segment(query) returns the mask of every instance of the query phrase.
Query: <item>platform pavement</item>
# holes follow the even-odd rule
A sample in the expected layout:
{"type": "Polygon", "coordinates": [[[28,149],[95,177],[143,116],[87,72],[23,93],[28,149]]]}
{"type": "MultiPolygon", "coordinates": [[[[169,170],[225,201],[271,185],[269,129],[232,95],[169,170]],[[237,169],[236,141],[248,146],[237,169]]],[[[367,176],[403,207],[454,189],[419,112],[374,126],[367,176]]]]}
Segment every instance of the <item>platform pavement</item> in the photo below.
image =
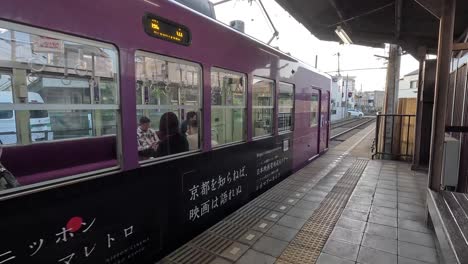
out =
{"type": "Polygon", "coordinates": [[[371,264],[402,263],[439,263],[434,244],[433,234],[425,225],[425,175],[411,171],[409,164],[391,161],[371,161],[366,149],[370,152],[374,129],[371,125],[332,149],[316,160],[224,219],[222,221],[165,258],[161,263],[285,263],[289,264],[306,263],[367,263],[371,264]],[[201,242],[208,236],[216,237],[219,245],[216,250],[201,242]],[[199,259],[180,257],[187,252],[205,256],[199,259]],[[229,233],[225,230],[235,230],[229,233]]]}

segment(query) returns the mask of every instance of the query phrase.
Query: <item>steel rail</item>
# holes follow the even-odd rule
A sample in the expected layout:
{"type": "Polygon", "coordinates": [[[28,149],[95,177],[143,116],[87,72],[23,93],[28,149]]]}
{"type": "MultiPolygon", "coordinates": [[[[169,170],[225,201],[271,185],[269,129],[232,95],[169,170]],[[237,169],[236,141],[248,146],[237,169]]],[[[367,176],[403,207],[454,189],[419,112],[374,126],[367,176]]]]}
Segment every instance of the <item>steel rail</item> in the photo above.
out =
{"type": "Polygon", "coordinates": [[[373,117],[364,117],[359,119],[353,118],[348,119],[341,121],[343,122],[336,123],[332,123],[331,128],[332,129],[340,128],[354,123],[358,123],[368,119],[373,117]]]}
{"type": "Polygon", "coordinates": [[[333,140],[356,129],[364,125],[373,121],[375,121],[375,118],[370,118],[370,119],[363,122],[358,125],[355,126],[344,131],[330,137],[330,140],[333,140]]]}

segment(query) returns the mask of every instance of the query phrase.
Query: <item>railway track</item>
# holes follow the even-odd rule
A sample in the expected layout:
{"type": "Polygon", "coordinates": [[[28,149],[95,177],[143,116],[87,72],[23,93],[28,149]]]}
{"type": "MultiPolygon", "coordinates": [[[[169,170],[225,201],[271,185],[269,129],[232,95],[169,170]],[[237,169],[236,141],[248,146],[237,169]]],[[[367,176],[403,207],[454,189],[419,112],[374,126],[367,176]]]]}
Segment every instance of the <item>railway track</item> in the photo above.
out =
{"type": "Polygon", "coordinates": [[[353,118],[355,119],[350,119],[334,123],[331,128],[331,135],[330,140],[333,141],[343,141],[348,137],[344,138],[342,137],[346,136],[351,136],[352,132],[358,130],[364,126],[369,124],[370,123],[375,121],[375,117],[365,117],[359,119],[353,118]]]}
{"type": "Polygon", "coordinates": [[[340,120],[336,121],[331,124],[331,129],[337,128],[340,127],[345,126],[350,123],[356,122],[356,121],[360,119],[354,118],[347,118],[340,120]]]}

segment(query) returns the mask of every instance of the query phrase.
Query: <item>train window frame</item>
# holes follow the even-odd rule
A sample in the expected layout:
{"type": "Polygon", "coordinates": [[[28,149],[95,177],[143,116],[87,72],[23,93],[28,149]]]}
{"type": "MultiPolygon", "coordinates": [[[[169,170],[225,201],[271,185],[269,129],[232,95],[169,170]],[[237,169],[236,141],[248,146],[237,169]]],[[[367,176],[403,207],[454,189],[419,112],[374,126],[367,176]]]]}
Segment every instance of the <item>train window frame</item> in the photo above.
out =
{"type": "MultiPolygon", "coordinates": [[[[115,111],[115,134],[106,134],[101,136],[115,135],[116,165],[85,172],[67,175],[23,185],[13,188],[0,190],[0,201],[22,196],[48,189],[61,187],[98,178],[109,176],[122,169],[122,137],[121,100],[120,96],[121,86],[121,75],[120,50],[118,46],[112,43],[100,40],[96,40],[70,33],[64,33],[58,32],[53,29],[45,29],[35,26],[25,25],[0,19],[0,28],[4,28],[14,32],[19,32],[34,36],[46,37],[93,47],[107,49],[113,52],[116,60],[112,60],[112,66],[115,67],[112,72],[115,85],[114,104],[100,104],[91,99],[89,103],[75,104],[64,104],[19,102],[12,86],[12,103],[8,103],[12,112],[25,111],[53,111],[86,110],[90,111],[109,110],[115,111]]],[[[9,75],[14,79],[14,70],[25,70],[35,74],[42,73],[43,75],[52,76],[47,72],[43,73],[42,70],[47,67],[45,63],[34,63],[34,57],[29,59],[29,63],[10,61],[0,61],[0,73],[9,75]],[[31,68],[31,65],[39,65],[40,70],[31,68]]],[[[66,138],[41,141],[36,141],[30,140],[25,143],[21,141],[19,136],[17,135],[17,142],[9,145],[3,145],[2,148],[6,149],[21,146],[25,147],[35,145],[51,145],[61,142],[86,140],[99,137],[99,135],[66,138]]],[[[0,104],[0,110],[8,110],[5,104],[0,104]]],[[[65,76],[65,72],[61,76],[59,71],[56,76],[61,77],[65,76]]],[[[31,131],[29,128],[27,134],[31,137],[31,131]]],[[[20,134],[16,128],[16,134],[20,134]]],[[[27,88],[26,92],[30,93],[27,88]]]]}
{"type": "MultiPolygon", "coordinates": [[[[95,104],[92,97],[89,103],[71,104],[46,104],[20,103],[16,102],[14,91],[12,91],[13,95],[12,111],[56,110],[89,110],[93,111],[100,110],[114,110],[116,113],[116,136],[119,143],[117,147],[118,153],[117,159],[120,160],[122,155],[121,151],[121,132],[120,130],[122,125],[120,113],[121,104],[120,95],[120,68],[121,68],[119,59],[120,49],[115,45],[110,43],[58,32],[51,30],[43,29],[32,26],[28,26],[2,20],[0,20],[0,28],[8,28],[11,30],[39,36],[43,36],[82,44],[107,49],[114,50],[116,58],[115,63],[115,82],[116,86],[115,103],[111,104],[95,104]]],[[[11,146],[38,144],[52,142],[75,140],[82,138],[92,138],[97,136],[90,136],[88,137],[77,137],[61,139],[56,139],[49,141],[43,141],[37,142],[31,141],[26,144],[12,144],[11,146]]],[[[10,74],[14,78],[13,68],[9,69],[9,64],[0,60],[0,69],[5,73],[10,74]]],[[[15,69],[29,70],[28,63],[15,63],[15,69]]],[[[61,75],[47,74],[43,74],[43,76],[52,77],[60,76],[61,75]]],[[[80,75],[74,74],[69,74],[70,78],[75,78],[80,75]]],[[[42,71],[32,70],[31,73],[36,74],[42,71]]],[[[5,110],[4,105],[0,104],[0,110],[5,110]]],[[[36,64],[32,60],[29,67],[36,64]]],[[[37,64],[42,67],[48,67],[44,64],[37,64]]],[[[93,94],[92,90],[90,98],[93,94]]]]}
{"type": "MultiPolygon", "coordinates": [[[[219,72],[241,76],[244,81],[244,91],[243,106],[231,105],[213,105],[211,100],[210,103],[210,112],[212,115],[214,109],[243,109],[243,116],[242,139],[240,140],[230,142],[222,144],[218,144],[214,146],[210,144],[212,149],[218,149],[247,142],[248,138],[248,130],[247,132],[248,122],[248,74],[241,72],[231,70],[224,68],[213,66],[210,70],[210,97],[213,96],[212,92],[213,92],[212,88],[213,86],[211,80],[211,74],[215,72],[219,72]]],[[[214,126],[210,116],[210,130],[214,126]]]]}
{"type": "Polygon", "coordinates": [[[281,82],[281,80],[278,84],[278,98],[277,100],[278,104],[278,108],[276,112],[276,121],[278,125],[278,134],[285,134],[293,132],[295,127],[295,105],[296,95],[295,93],[296,89],[295,84],[290,83],[286,82],[281,82]],[[281,107],[279,98],[281,91],[281,84],[289,86],[292,88],[292,106],[288,107],[281,107]],[[291,125],[290,129],[282,130],[281,132],[279,125],[280,124],[279,119],[280,108],[286,109],[290,109],[291,113],[291,125]]]}
{"type": "Polygon", "coordinates": [[[251,104],[252,114],[251,118],[252,136],[252,140],[257,140],[270,137],[274,137],[276,132],[275,130],[276,118],[276,101],[277,97],[276,93],[277,89],[277,83],[275,79],[271,79],[255,75],[254,75],[252,79],[252,89],[251,91],[252,95],[252,99],[250,103],[251,104]],[[254,83],[256,79],[269,82],[273,84],[272,91],[272,98],[271,96],[272,101],[271,106],[255,106],[254,103],[254,83]],[[271,109],[272,113],[271,114],[271,133],[270,133],[263,135],[255,136],[254,113],[255,109],[271,109]]]}
{"type": "MultiPolygon", "coordinates": [[[[201,63],[180,58],[170,56],[142,49],[137,49],[134,53],[134,60],[136,60],[137,56],[144,56],[165,61],[196,67],[199,71],[198,82],[200,88],[198,93],[199,101],[196,109],[199,116],[197,119],[198,123],[199,143],[198,149],[190,150],[184,152],[153,158],[142,160],[138,160],[139,165],[143,167],[158,163],[165,162],[197,154],[203,152],[204,134],[203,106],[204,104],[203,98],[204,88],[204,69],[201,63]]],[[[156,107],[159,105],[152,104],[140,104],[136,103],[137,119],[139,110],[151,110],[158,109],[169,110],[178,109],[191,110],[195,108],[191,106],[186,106],[174,105],[174,107],[170,107],[170,105],[165,105],[162,107],[156,107]]],[[[135,81],[138,81],[136,62],[135,63],[135,73],[134,71],[135,81]]],[[[179,127],[182,123],[182,119],[179,119],[179,127]]],[[[137,92],[137,88],[135,85],[135,93],[137,92]]],[[[143,103],[144,98],[142,96],[141,101],[143,103]]],[[[136,94],[136,98],[138,101],[138,95],[136,94]]],[[[137,132],[135,131],[135,136],[137,132]]]]}

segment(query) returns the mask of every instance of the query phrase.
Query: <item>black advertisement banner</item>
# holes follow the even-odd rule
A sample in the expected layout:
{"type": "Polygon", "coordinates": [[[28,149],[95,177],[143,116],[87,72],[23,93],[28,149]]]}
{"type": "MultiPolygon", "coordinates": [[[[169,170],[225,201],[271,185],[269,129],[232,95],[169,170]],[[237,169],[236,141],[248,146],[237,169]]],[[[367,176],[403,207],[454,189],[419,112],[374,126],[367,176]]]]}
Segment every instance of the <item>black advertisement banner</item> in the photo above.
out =
{"type": "Polygon", "coordinates": [[[290,134],[237,145],[140,168],[133,171],[121,172],[104,177],[11,199],[0,202],[0,264],[47,263],[77,264],[88,263],[92,264],[153,263],[241,206],[282,179],[288,176],[292,170],[292,151],[290,147],[290,134]]]}

